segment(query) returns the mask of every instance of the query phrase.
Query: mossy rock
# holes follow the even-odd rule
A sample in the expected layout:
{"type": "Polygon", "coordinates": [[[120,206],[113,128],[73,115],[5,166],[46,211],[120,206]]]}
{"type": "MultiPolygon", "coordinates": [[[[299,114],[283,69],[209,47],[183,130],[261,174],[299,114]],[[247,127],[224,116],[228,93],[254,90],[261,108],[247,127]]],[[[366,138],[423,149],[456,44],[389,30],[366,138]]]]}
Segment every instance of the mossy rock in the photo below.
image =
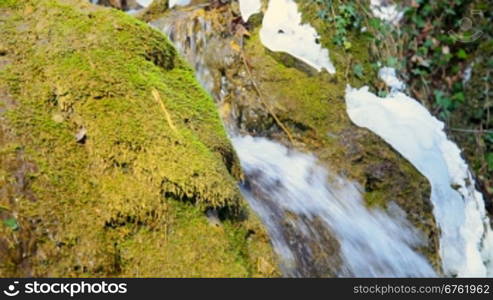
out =
{"type": "Polygon", "coordinates": [[[83,1],[68,0],[24,1],[9,0],[0,2],[0,47],[9,59],[8,65],[0,69],[0,90],[9,94],[16,104],[1,112],[0,122],[10,137],[0,140],[0,161],[12,163],[0,165],[1,182],[0,205],[7,215],[15,215],[20,229],[14,232],[2,227],[0,276],[273,276],[278,275],[268,238],[261,225],[249,212],[235,183],[242,176],[236,156],[231,146],[212,100],[197,82],[191,69],[180,57],[162,34],[134,18],[114,9],[100,8],[83,1]],[[211,227],[203,211],[210,207],[228,211],[221,227],[211,227]],[[19,172],[23,165],[27,161],[32,167],[19,172]],[[22,190],[14,187],[22,181],[22,190]]]}

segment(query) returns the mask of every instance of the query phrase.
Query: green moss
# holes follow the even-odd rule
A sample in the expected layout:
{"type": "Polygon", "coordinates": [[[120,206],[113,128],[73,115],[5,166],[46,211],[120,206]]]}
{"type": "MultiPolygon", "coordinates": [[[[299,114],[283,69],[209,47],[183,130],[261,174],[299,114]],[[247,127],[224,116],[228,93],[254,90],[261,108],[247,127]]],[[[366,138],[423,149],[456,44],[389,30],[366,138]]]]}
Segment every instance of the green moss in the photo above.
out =
{"type": "Polygon", "coordinates": [[[258,34],[255,34],[249,41],[245,50],[246,55],[251,59],[253,64],[263,68],[255,70],[257,79],[260,72],[263,76],[259,78],[266,78],[261,83],[262,90],[267,92],[266,101],[279,106],[280,110],[289,110],[294,114],[289,117],[293,120],[301,122],[313,129],[321,132],[327,130],[338,131],[345,124],[340,124],[340,119],[343,118],[344,112],[343,102],[336,101],[344,96],[343,90],[336,88],[339,78],[334,78],[329,80],[330,75],[326,74],[319,76],[308,76],[303,72],[295,68],[290,67],[277,60],[266,52],[258,39],[258,34]],[[334,122],[325,122],[330,118],[334,122]],[[266,91],[276,91],[274,94],[266,91]],[[257,55],[260,53],[264,53],[264,55],[257,55]]]}
{"type": "Polygon", "coordinates": [[[373,192],[369,192],[365,193],[365,200],[369,207],[385,207],[387,203],[386,202],[385,195],[383,195],[381,191],[371,191],[373,192]]]}
{"type": "MultiPolygon", "coordinates": [[[[118,250],[119,258],[125,267],[121,271],[120,275],[126,277],[154,276],[177,277],[244,277],[258,274],[256,267],[249,264],[250,260],[248,242],[245,238],[248,230],[228,221],[221,227],[212,227],[202,216],[202,211],[195,206],[171,200],[170,205],[174,212],[173,216],[169,216],[168,225],[159,231],[142,230],[125,239],[124,243],[120,245],[118,250]],[[156,256],[160,252],[164,254],[156,256]]],[[[112,234],[127,234],[132,230],[127,226],[112,229],[112,234]]]]}
{"type": "Polygon", "coordinates": [[[17,0],[2,0],[0,3],[0,8],[3,7],[12,7],[16,5],[17,4],[17,0]]]}
{"type": "Polygon", "coordinates": [[[13,204],[10,196],[1,198],[1,204],[15,211],[20,217],[21,234],[28,233],[37,250],[28,257],[29,270],[19,270],[19,262],[7,261],[0,270],[2,275],[68,276],[264,276],[277,274],[275,268],[267,273],[257,268],[258,260],[273,262],[273,255],[260,225],[250,218],[245,221],[230,221],[215,232],[207,222],[203,212],[206,207],[229,207],[231,211],[247,211],[235,182],[240,175],[237,161],[212,101],[196,81],[190,67],[186,65],[163,35],[141,22],[119,11],[98,8],[80,1],[64,0],[32,1],[9,1],[14,5],[0,29],[11,64],[0,73],[0,79],[6,83],[18,106],[7,112],[8,123],[15,135],[15,143],[21,144],[23,153],[37,168],[29,177],[28,184],[35,200],[21,199],[13,204]],[[82,130],[86,132],[83,143],[78,143],[74,136],[82,130]],[[251,243],[246,241],[246,230],[256,231],[251,243]]]}

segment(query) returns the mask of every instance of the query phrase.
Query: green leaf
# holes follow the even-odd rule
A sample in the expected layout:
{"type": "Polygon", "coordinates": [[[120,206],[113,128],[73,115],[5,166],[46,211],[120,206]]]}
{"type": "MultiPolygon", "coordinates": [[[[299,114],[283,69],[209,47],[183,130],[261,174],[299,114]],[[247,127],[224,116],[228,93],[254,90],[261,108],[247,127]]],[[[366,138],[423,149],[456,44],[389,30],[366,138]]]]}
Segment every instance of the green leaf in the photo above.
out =
{"type": "Polygon", "coordinates": [[[465,100],[465,96],[463,92],[458,92],[453,95],[453,100],[455,101],[464,102],[465,100]]]}
{"type": "Polygon", "coordinates": [[[371,18],[369,21],[370,26],[377,30],[380,30],[382,26],[382,23],[380,19],[376,18],[371,18]]]}
{"type": "Polygon", "coordinates": [[[388,96],[388,92],[386,91],[379,91],[378,94],[379,97],[384,98],[388,96]]]}
{"type": "Polygon", "coordinates": [[[13,230],[18,230],[19,228],[19,224],[18,224],[16,219],[14,218],[9,218],[4,220],[3,221],[4,225],[12,229],[13,230]]]}
{"type": "Polygon", "coordinates": [[[390,67],[396,67],[398,64],[398,59],[395,57],[389,57],[387,60],[387,65],[390,67]]]}
{"type": "Polygon", "coordinates": [[[353,67],[353,71],[358,78],[361,79],[363,78],[363,68],[361,64],[355,64],[353,67]]]}
{"type": "Polygon", "coordinates": [[[446,111],[449,111],[452,107],[452,102],[450,98],[446,96],[443,92],[439,90],[435,90],[434,93],[435,96],[435,100],[438,106],[442,109],[446,111]]]}
{"type": "Polygon", "coordinates": [[[348,50],[352,48],[352,43],[346,40],[345,42],[344,40],[344,47],[347,51],[348,50]]]}
{"type": "Polygon", "coordinates": [[[458,54],[456,54],[459,59],[463,59],[463,60],[467,59],[468,56],[465,50],[464,49],[460,49],[457,53],[458,54]]]}

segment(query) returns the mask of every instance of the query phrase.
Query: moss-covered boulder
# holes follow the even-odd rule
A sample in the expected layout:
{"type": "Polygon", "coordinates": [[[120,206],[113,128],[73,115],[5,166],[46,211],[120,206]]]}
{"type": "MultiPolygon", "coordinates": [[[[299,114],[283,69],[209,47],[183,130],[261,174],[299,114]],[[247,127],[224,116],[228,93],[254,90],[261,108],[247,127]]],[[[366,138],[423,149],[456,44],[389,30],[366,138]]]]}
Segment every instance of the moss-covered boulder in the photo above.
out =
{"type": "Polygon", "coordinates": [[[65,0],[9,0],[0,2],[0,171],[0,276],[267,276],[277,274],[268,239],[262,228],[245,206],[236,184],[240,174],[236,157],[228,140],[212,100],[197,82],[192,71],[162,34],[123,12],[94,6],[85,1],[65,0]],[[218,211],[223,223],[211,225],[204,213],[208,209],[218,211]]]}

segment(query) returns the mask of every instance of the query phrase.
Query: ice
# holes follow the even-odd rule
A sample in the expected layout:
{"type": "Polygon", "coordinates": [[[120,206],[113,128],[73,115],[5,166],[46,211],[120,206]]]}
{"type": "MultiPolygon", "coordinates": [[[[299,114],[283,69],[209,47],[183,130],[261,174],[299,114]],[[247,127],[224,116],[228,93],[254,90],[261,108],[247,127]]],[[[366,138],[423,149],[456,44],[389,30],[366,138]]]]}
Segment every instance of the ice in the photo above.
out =
{"type": "Polygon", "coordinates": [[[247,22],[250,17],[251,16],[255,14],[260,12],[261,6],[261,0],[239,0],[240,10],[242,18],[244,22],[247,22]]]}
{"type": "Polygon", "coordinates": [[[308,24],[302,24],[302,19],[301,14],[298,10],[297,5],[293,0],[270,0],[268,8],[264,16],[262,27],[260,31],[260,38],[263,45],[272,51],[279,52],[285,52],[301,60],[319,71],[325,69],[330,73],[335,73],[335,69],[329,57],[329,51],[321,46],[319,40],[319,36],[314,28],[308,24]]]}

